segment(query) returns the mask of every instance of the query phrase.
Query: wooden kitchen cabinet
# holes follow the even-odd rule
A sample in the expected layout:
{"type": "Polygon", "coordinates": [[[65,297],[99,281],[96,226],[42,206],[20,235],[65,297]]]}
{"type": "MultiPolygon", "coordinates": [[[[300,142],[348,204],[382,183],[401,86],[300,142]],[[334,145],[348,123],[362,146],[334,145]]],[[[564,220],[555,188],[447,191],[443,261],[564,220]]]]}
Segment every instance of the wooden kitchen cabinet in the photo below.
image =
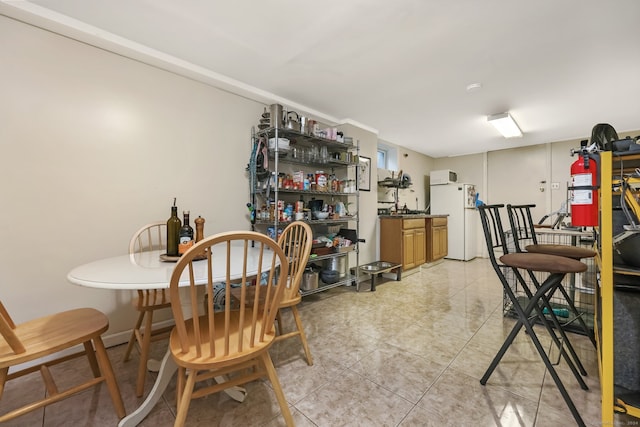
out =
{"type": "Polygon", "coordinates": [[[432,262],[444,258],[448,253],[448,232],[447,217],[431,217],[426,219],[426,262],[432,262]]]}
{"type": "Polygon", "coordinates": [[[381,260],[402,265],[403,271],[414,268],[426,262],[426,234],[424,217],[418,218],[408,218],[401,216],[380,217],[380,254],[381,260]]]}

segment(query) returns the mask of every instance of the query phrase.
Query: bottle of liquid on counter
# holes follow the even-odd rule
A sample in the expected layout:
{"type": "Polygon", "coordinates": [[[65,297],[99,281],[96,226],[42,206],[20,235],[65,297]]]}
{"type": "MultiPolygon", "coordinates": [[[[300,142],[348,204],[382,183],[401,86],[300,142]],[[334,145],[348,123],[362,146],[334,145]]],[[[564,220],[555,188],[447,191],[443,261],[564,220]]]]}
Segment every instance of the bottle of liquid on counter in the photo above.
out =
{"type": "Polygon", "coordinates": [[[195,243],[197,243],[203,239],[204,237],[204,227],[205,219],[200,216],[194,220],[194,222],[196,226],[196,234],[195,243]]]}
{"type": "Polygon", "coordinates": [[[182,226],[179,231],[179,240],[178,249],[179,255],[183,254],[194,245],[194,232],[193,228],[189,224],[189,219],[190,211],[183,211],[184,221],[182,226]]]}
{"type": "Polygon", "coordinates": [[[177,215],[176,199],[174,197],[174,204],[171,208],[171,216],[167,222],[167,236],[166,240],[167,242],[167,256],[179,256],[178,247],[179,237],[179,233],[181,226],[181,222],[177,215]]]}

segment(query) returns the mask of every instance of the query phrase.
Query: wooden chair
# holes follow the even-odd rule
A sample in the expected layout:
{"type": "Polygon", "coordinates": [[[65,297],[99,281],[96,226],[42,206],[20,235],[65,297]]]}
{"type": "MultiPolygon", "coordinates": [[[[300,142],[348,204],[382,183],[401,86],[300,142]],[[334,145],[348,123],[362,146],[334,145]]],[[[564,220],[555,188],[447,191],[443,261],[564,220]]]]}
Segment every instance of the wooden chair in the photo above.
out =
{"type": "MultiPolygon", "coordinates": [[[[132,350],[137,342],[140,356],[136,386],[136,395],[139,397],[143,396],[151,343],[159,340],[168,338],[173,326],[153,329],[153,314],[158,310],[169,309],[171,305],[167,290],[163,289],[156,290],[137,290],[137,297],[132,300],[133,307],[139,312],[138,317],[131,334],[123,360],[129,361],[132,350]],[[142,327],[144,321],[144,329],[142,327]]],[[[137,231],[132,237],[129,244],[129,253],[132,254],[166,248],[166,221],[158,221],[144,226],[137,231]]]]}
{"type": "Polygon", "coordinates": [[[313,362],[302,323],[296,306],[301,302],[301,296],[299,290],[302,277],[305,267],[308,261],[312,245],[313,234],[310,226],[303,222],[297,221],[288,225],[284,230],[278,241],[279,246],[283,249],[289,261],[289,276],[283,299],[279,307],[276,317],[279,335],[276,336],[276,342],[297,336],[299,336],[305,353],[308,365],[313,365],[313,362]],[[296,330],[288,333],[283,333],[281,314],[284,308],[290,308],[292,312],[296,326],[296,330]]]}
{"type": "Polygon", "coordinates": [[[171,305],[176,325],[171,334],[169,347],[174,360],[178,366],[176,426],[184,426],[191,400],[267,376],[271,382],[287,426],[295,425],[268,351],[274,341],[275,335],[274,326],[276,314],[285,290],[289,266],[284,252],[275,241],[261,233],[253,232],[230,232],[216,235],[203,239],[182,256],[175,266],[170,283],[171,305]],[[226,295],[231,295],[232,284],[240,282],[240,293],[233,298],[225,298],[224,310],[214,310],[213,298],[207,298],[204,314],[196,314],[202,303],[198,295],[204,293],[212,296],[215,283],[220,283],[220,277],[224,277],[226,295]],[[224,376],[231,374],[228,381],[194,389],[197,382],[224,376]],[[258,251],[259,260],[257,270],[250,270],[248,261],[249,250],[258,251]],[[194,269],[206,269],[208,280],[203,284],[195,283],[194,269]],[[242,265],[240,277],[232,277],[230,272],[232,264],[242,265]],[[255,280],[262,282],[263,273],[268,269],[266,283],[256,286],[250,286],[255,280]],[[239,247],[243,256],[232,256],[232,246],[239,247]],[[194,261],[202,256],[204,251],[206,260],[194,261]],[[251,287],[255,291],[247,292],[251,287]]]}
{"type": "Polygon", "coordinates": [[[101,337],[109,326],[107,317],[99,311],[91,308],[83,308],[66,311],[32,320],[16,325],[0,300],[0,333],[4,339],[0,341],[0,400],[4,391],[5,384],[9,381],[40,370],[46,389],[45,396],[28,404],[0,415],[0,423],[10,420],[32,411],[62,400],[91,387],[106,382],[114,407],[119,418],[123,418],[126,413],[113,370],[101,337]],[[64,390],[59,390],[50,371],[49,367],[68,360],[86,355],[94,377],[82,383],[72,386],[64,390]],[[85,347],[82,351],[69,355],[59,355],[64,350],[69,349],[80,344],[85,347]],[[9,374],[9,369],[25,363],[32,365],[9,374]],[[33,362],[46,357],[45,361],[33,362]]]}

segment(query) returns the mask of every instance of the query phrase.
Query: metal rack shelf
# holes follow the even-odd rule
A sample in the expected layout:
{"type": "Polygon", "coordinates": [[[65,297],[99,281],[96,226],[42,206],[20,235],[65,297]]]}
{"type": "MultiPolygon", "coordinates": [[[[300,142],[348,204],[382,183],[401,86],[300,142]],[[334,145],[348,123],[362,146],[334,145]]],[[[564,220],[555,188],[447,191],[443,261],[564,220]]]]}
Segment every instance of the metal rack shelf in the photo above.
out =
{"type": "Polygon", "coordinates": [[[346,143],[301,133],[293,130],[280,128],[268,128],[257,132],[257,136],[265,136],[269,138],[276,137],[283,137],[289,139],[291,144],[298,144],[302,146],[308,146],[310,147],[314,145],[326,146],[328,148],[344,151],[355,149],[357,147],[352,143],[346,143]]]}
{"type": "Polygon", "coordinates": [[[321,281],[317,289],[310,290],[306,291],[300,291],[301,295],[304,296],[324,291],[333,288],[341,286],[353,284],[357,281],[357,276],[351,274],[347,274],[344,279],[331,284],[327,284],[321,281]]]}
{"type": "MultiPolygon", "coordinates": [[[[304,219],[316,232],[324,226],[355,223],[355,234],[359,236],[359,219],[357,214],[359,207],[359,191],[343,192],[293,189],[279,187],[270,182],[273,173],[277,177],[279,172],[285,172],[280,165],[294,165],[312,172],[314,168],[326,168],[336,172],[340,171],[355,182],[357,172],[355,168],[358,164],[359,144],[340,142],[302,133],[288,129],[268,128],[256,132],[254,127],[251,134],[252,156],[247,169],[249,173],[250,206],[255,207],[258,200],[262,203],[270,199],[274,201],[292,199],[296,196],[327,198],[334,202],[343,202],[348,206],[350,201],[355,203],[355,210],[353,215],[332,219],[304,219]],[[264,138],[289,138],[289,150],[282,150],[277,142],[266,154],[269,160],[269,167],[267,171],[262,170],[259,178],[256,172],[257,166],[253,156],[260,144],[266,142],[264,138]],[[329,153],[335,154],[322,162],[314,161],[305,161],[300,158],[289,157],[292,147],[307,148],[326,147],[329,153]]],[[[357,240],[354,244],[354,250],[349,252],[338,252],[310,258],[309,263],[340,257],[348,257],[352,251],[355,255],[356,266],[347,266],[348,272],[345,278],[334,283],[328,284],[321,281],[317,289],[301,291],[302,296],[324,291],[328,289],[349,284],[358,280],[359,249],[357,240]]],[[[255,218],[251,225],[253,231],[257,227],[263,232],[271,230],[276,238],[279,229],[283,229],[292,221],[281,221],[277,218],[267,220],[255,218]]]]}

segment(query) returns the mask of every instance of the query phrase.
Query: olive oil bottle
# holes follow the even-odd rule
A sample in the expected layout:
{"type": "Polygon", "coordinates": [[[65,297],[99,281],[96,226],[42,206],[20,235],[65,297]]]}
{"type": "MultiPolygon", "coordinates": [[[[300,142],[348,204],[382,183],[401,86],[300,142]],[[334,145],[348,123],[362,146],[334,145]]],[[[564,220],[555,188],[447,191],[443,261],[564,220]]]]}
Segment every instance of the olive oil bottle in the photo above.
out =
{"type": "Polygon", "coordinates": [[[171,208],[171,216],[167,222],[166,232],[167,234],[166,238],[167,246],[167,256],[179,256],[178,246],[179,240],[179,232],[181,228],[181,221],[178,216],[177,213],[176,199],[174,197],[174,204],[171,208]]]}

